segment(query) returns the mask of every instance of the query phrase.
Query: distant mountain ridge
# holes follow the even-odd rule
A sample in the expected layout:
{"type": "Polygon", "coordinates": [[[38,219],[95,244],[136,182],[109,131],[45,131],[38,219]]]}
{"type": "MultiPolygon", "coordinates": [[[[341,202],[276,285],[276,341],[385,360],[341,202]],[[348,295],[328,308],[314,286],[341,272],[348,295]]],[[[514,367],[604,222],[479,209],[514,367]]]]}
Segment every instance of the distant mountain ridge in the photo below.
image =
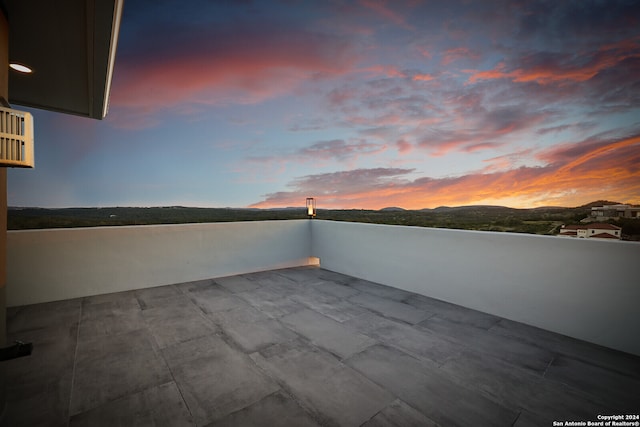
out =
{"type": "MultiPolygon", "coordinates": [[[[523,210],[569,209],[580,209],[589,208],[607,205],[628,204],[633,206],[633,204],[627,203],[604,200],[598,200],[579,206],[572,207],[562,206],[546,206],[526,208],[515,208],[499,205],[472,205],[450,206],[439,206],[435,208],[410,209],[394,206],[385,207],[380,209],[363,209],[374,211],[385,212],[422,211],[426,212],[441,211],[469,210],[484,209],[491,209],[496,210],[500,209],[523,210]]],[[[63,207],[49,208],[37,207],[15,206],[9,206],[8,210],[38,209],[47,210],[86,209],[149,209],[153,208],[172,209],[218,209],[239,210],[262,211],[276,211],[305,210],[306,206],[296,206],[265,208],[231,207],[205,208],[193,206],[155,206],[151,207],[123,206],[97,207],[63,207]]],[[[356,208],[333,209],[323,208],[318,209],[329,210],[364,210],[356,208]]]]}
{"type": "Polygon", "coordinates": [[[583,209],[607,205],[627,204],[629,203],[625,203],[603,200],[600,200],[591,202],[584,205],[572,207],[562,206],[545,206],[526,208],[515,208],[499,205],[465,205],[449,207],[451,206],[441,206],[434,208],[428,208],[418,209],[421,211],[447,211],[464,210],[487,209],[492,209],[499,210],[497,209],[516,210],[537,210],[560,209],[583,209]]]}

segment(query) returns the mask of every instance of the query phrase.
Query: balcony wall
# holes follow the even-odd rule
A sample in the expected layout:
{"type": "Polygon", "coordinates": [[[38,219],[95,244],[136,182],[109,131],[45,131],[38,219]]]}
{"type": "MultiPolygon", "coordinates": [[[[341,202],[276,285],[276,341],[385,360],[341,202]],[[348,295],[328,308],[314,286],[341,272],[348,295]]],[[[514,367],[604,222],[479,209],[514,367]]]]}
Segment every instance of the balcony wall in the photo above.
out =
{"type": "Polygon", "coordinates": [[[313,220],[279,221],[15,231],[8,232],[8,258],[7,303],[13,306],[128,290],[271,269],[313,264],[319,256],[323,268],[411,291],[613,348],[640,355],[640,344],[635,325],[640,324],[640,244],[515,234],[450,230],[313,220]]]}
{"type": "Polygon", "coordinates": [[[240,222],[226,223],[109,227],[12,231],[8,232],[8,249],[7,306],[13,306],[87,296],[251,272],[309,264],[314,262],[310,257],[310,225],[308,220],[240,222]]]}
{"type": "Polygon", "coordinates": [[[620,350],[640,355],[640,342],[636,325],[640,325],[640,244],[632,242],[589,240],[507,233],[498,233],[338,222],[313,220],[311,253],[319,258],[323,268],[407,290],[620,350]]]}

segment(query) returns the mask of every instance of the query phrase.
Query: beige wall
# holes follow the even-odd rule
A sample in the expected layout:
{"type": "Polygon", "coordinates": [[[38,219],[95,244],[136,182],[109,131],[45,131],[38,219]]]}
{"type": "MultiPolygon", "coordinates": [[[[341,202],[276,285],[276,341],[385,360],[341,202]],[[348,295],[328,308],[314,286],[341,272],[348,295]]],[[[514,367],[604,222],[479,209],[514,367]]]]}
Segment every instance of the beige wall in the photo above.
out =
{"type": "Polygon", "coordinates": [[[315,220],[312,225],[312,253],[319,258],[323,268],[400,288],[620,350],[640,355],[640,338],[635,325],[640,325],[640,243],[591,239],[570,239],[547,236],[394,226],[325,221],[315,220]]]}
{"type": "Polygon", "coordinates": [[[243,273],[309,264],[314,262],[309,258],[310,227],[309,220],[296,220],[173,225],[133,226],[15,231],[8,232],[8,273],[7,306],[23,305],[176,283],[243,273]]]}

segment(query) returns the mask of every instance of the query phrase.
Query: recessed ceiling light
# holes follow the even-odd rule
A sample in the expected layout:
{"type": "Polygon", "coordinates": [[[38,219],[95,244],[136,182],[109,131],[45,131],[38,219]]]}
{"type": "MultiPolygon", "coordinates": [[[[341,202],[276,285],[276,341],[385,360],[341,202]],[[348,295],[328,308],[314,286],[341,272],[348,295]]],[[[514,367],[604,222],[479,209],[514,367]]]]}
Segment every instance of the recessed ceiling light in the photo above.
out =
{"type": "Polygon", "coordinates": [[[15,63],[10,63],[9,66],[14,70],[23,73],[32,73],[33,70],[29,67],[21,64],[15,63]]]}

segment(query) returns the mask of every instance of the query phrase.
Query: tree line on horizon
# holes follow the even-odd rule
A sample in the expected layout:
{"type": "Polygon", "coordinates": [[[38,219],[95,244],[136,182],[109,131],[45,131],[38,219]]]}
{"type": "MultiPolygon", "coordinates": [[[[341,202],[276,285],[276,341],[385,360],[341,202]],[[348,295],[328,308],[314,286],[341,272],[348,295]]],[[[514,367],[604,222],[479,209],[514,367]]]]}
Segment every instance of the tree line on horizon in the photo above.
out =
{"type": "MultiPolygon", "coordinates": [[[[498,206],[478,206],[442,207],[433,209],[409,210],[398,208],[387,208],[379,210],[351,209],[318,209],[317,219],[397,225],[487,231],[510,232],[549,235],[556,235],[563,224],[573,224],[590,215],[591,207],[615,202],[598,201],[574,208],[555,207],[520,209],[498,206]]],[[[277,220],[304,219],[308,217],[304,208],[268,209],[202,208],[173,206],[169,207],[122,207],[49,209],[45,208],[9,208],[7,222],[8,230],[138,225],[277,220]]],[[[608,222],[622,227],[625,238],[632,240],[640,240],[640,220],[622,219],[608,222]]]]}

